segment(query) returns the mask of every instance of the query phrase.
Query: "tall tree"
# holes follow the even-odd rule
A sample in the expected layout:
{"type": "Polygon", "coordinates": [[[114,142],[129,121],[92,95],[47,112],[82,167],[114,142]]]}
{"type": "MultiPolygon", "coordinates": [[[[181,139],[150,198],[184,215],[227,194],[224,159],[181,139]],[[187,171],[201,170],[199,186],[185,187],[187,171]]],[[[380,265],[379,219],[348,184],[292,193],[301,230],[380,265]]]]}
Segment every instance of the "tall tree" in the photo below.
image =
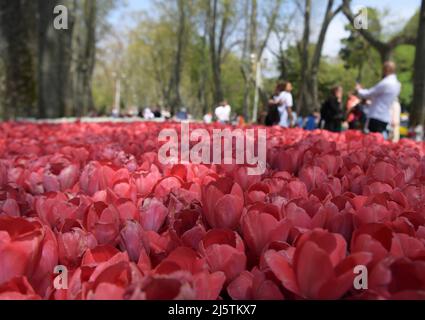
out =
{"type": "Polygon", "coordinates": [[[417,40],[416,50],[414,81],[414,93],[412,109],[413,109],[413,115],[412,119],[415,125],[419,124],[425,126],[425,58],[424,60],[425,54],[425,0],[423,0],[422,3],[419,18],[419,26],[417,40]]]}
{"type": "Polygon", "coordinates": [[[72,6],[76,3],[72,0],[61,1],[60,3],[68,8],[68,29],[62,29],[58,30],[54,28],[54,8],[59,4],[59,0],[39,0],[38,3],[38,54],[38,70],[37,74],[38,82],[38,112],[40,117],[45,118],[61,117],[65,116],[66,104],[68,100],[69,88],[71,84],[70,79],[70,70],[72,54],[71,49],[72,45],[73,29],[74,22],[72,6]]]}
{"type": "Polygon", "coordinates": [[[98,0],[84,0],[79,3],[76,25],[76,30],[73,44],[74,54],[73,79],[73,115],[82,116],[94,108],[92,92],[92,80],[96,57],[96,50],[97,38],[96,36],[98,16],[98,0]]]}
{"type": "Polygon", "coordinates": [[[293,26],[293,22],[297,14],[298,8],[295,8],[293,12],[287,12],[284,18],[281,19],[277,22],[273,31],[276,38],[278,44],[276,49],[269,48],[269,50],[277,60],[278,68],[280,74],[279,76],[279,80],[289,80],[289,71],[293,63],[289,59],[286,52],[288,48],[292,47],[291,42],[294,39],[296,39],[296,30],[293,26]]]}
{"type": "Polygon", "coordinates": [[[256,36],[257,6],[257,0],[245,0],[244,7],[244,15],[245,19],[244,32],[244,39],[242,51],[242,63],[241,70],[244,77],[244,86],[243,109],[243,115],[246,120],[249,116],[250,92],[252,85],[250,77],[251,77],[252,66],[251,55],[253,53],[255,41],[254,37],[256,36]]]}
{"type": "Polygon", "coordinates": [[[29,116],[33,114],[36,103],[36,78],[35,74],[36,62],[34,58],[35,49],[34,37],[35,21],[34,19],[37,8],[35,2],[31,0],[0,0],[0,41],[3,45],[1,46],[0,57],[3,59],[5,71],[5,89],[6,95],[3,102],[4,109],[3,112],[4,118],[13,118],[19,116],[29,116]]]}
{"type": "Polygon", "coordinates": [[[182,101],[180,91],[181,76],[183,65],[183,55],[187,39],[186,24],[187,26],[187,0],[177,0],[178,24],[176,39],[177,41],[175,53],[173,72],[172,72],[169,85],[169,91],[168,95],[169,99],[168,104],[170,105],[172,114],[175,114],[175,107],[182,107],[182,101]]]}
{"type": "MultiPolygon", "coordinates": [[[[310,31],[311,4],[311,0],[305,0],[304,15],[304,26],[303,37],[301,42],[299,46],[300,47],[301,65],[301,79],[300,83],[299,96],[297,108],[298,113],[303,110],[307,110],[313,105],[312,96],[308,90],[310,84],[308,80],[309,58],[310,31]]],[[[302,113],[307,113],[306,111],[302,113]]]]}
{"type": "Polygon", "coordinates": [[[334,18],[342,9],[342,4],[335,9],[334,8],[334,0],[328,0],[323,21],[321,26],[317,43],[315,44],[313,54],[310,61],[309,48],[310,50],[310,37],[311,29],[310,25],[311,13],[311,0],[305,0],[304,13],[304,31],[301,46],[302,65],[301,78],[301,86],[299,96],[298,110],[304,117],[319,107],[318,74],[320,66],[323,48],[329,26],[334,18]]]}
{"type": "MultiPolygon", "coordinates": [[[[245,13],[247,22],[242,60],[242,73],[245,80],[245,86],[243,110],[244,117],[248,120],[249,103],[248,105],[249,96],[249,92],[252,87],[256,90],[255,94],[260,98],[263,105],[267,104],[268,98],[262,88],[261,84],[257,82],[256,76],[257,68],[261,68],[263,61],[263,56],[276,25],[277,20],[280,16],[280,11],[282,6],[283,0],[274,0],[268,3],[264,8],[263,13],[259,12],[258,0],[251,0],[246,2],[246,9],[245,13]],[[263,21],[262,25],[259,23],[263,21]]],[[[258,113],[258,101],[254,101],[252,113],[254,122],[257,121],[258,113]]]]}
{"type": "MultiPolygon", "coordinates": [[[[366,28],[360,28],[356,30],[379,52],[381,59],[382,63],[391,59],[394,51],[397,46],[405,44],[416,45],[416,35],[408,32],[400,32],[394,36],[387,42],[383,41],[366,28]]],[[[352,25],[354,26],[356,17],[356,13],[353,13],[351,9],[351,0],[343,0],[343,12],[352,25]]]]}
{"type": "MultiPolygon", "coordinates": [[[[197,51],[200,57],[199,62],[199,69],[197,65],[195,68],[197,71],[198,79],[197,83],[198,101],[202,108],[201,112],[203,116],[204,115],[209,112],[208,98],[207,87],[206,89],[207,84],[209,71],[208,62],[209,61],[208,56],[208,45],[207,47],[208,28],[207,23],[203,22],[205,23],[201,23],[202,27],[201,26],[202,33],[200,37],[200,45],[197,51]]],[[[201,19],[207,19],[204,14],[201,19]]]]}
{"type": "Polygon", "coordinates": [[[226,47],[226,43],[232,31],[232,18],[234,14],[235,1],[229,0],[208,0],[207,9],[206,7],[207,15],[208,34],[209,42],[210,56],[214,88],[214,102],[217,103],[221,102],[224,98],[222,79],[222,66],[226,47]]]}

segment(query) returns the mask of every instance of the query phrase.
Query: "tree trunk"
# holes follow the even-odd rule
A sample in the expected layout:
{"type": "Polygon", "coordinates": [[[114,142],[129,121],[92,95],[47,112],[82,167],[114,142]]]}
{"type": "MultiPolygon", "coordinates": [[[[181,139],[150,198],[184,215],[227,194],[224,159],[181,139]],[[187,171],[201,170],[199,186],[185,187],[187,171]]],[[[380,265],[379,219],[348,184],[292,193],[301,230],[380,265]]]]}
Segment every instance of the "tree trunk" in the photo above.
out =
{"type": "Polygon", "coordinates": [[[219,5],[218,0],[209,0],[208,7],[209,35],[210,48],[211,62],[213,81],[214,87],[214,103],[219,103],[223,101],[224,97],[222,85],[221,69],[222,67],[222,53],[224,48],[225,36],[227,29],[228,18],[225,12],[223,15],[222,20],[219,24],[218,4],[219,5]]]}
{"type": "Polygon", "coordinates": [[[422,1],[420,16],[420,20],[418,33],[416,50],[414,84],[414,93],[412,109],[413,109],[413,125],[425,125],[425,58],[424,60],[425,54],[425,0],[422,1]]]}
{"type": "Polygon", "coordinates": [[[180,92],[180,87],[182,67],[182,60],[183,54],[186,35],[186,17],[185,0],[178,0],[178,13],[179,17],[178,21],[177,42],[176,54],[175,55],[174,69],[170,79],[169,90],[170,94],[168,95],[170,100],[168,104],[170,105],[172,115],[175,114],[175,108],[177,107],[181,108],[182,104],[180,92]]]}
{"type": "Polygon", "coordinates": [[[318,40],[316,44],[311,63],[308,63],[308,43],[310,32],[310,24],[311,4],[310,0],[306,0],[305,17],[305,28],[303,42],[302,54],[303,60],[302,78],[301,105],[297,107],[299,112],[302,116],[306,116],[319,109],[320,107],[318,84],[318,78],[323,48],[328,30],[330,24],[335,16],[342,10],[342,6],[338,7],[335,11],[333,10],[334,0],[328,0],[325,16],[321,26],[318,40]]]}
{"type": "MultiPolygon", "coordinates": [[[[38,23],[39,29],[38,66],[38,103],[39,117],[55,118],[65,116],[66,104],[68,101],[68,96],[70,81],[69,77],[70,75],[71,53],[73,26],[72,17],[67,30],[56,30],[53,25],[53,21],[55,17],[53,13],[55,6],[59,4],[59,0],[39,0],[39,19],[38,23]]],[[[70,2],[62,1],[61,4],[65,4],[69,9],[70,2]]]]}
{"type": "Polygon", "coordinates": [[[309,49],[310,29],[311,3],[311,0],[305,0],[304,23],[304,28],[303,37],[301,45],[301,76],[299,96],[297,108],[297,112],[299,113],[303,110],[307,109],[309,104],[311,103],[310,100],[307,81],[308,81],[309,59],[309,54],[308,47],[309,49]]]}
{"type": "Polygon", "coordinates": [[[216,67],[213,73],[214,82],[215,92],[215,102],[218,103],[222,102],[224,99],[224,97],[222,85],[221,71],[221,67],[218,62],[217,64],[216,62],[216,67]]]}
{"type": "Polygon", "coordinates": [[[207,48],[208,26],[205,20],[204,29],[204,33],[202,37],[201,54],[201,62],[202,68],[201,66],[200,80],[198,92],[198,98],[199,102],[202,107],[202,115],[208,114],[209,110],[206,88],[208,73],[208,65],[207,48]]]}
{"type": "Polygon", "coordinates": [[[343,8],[341,7],[334,12],[333,9],[334,0],[329,0],[320,32],[317,44],[316,45],[312,63],[311,64],[311,72],[309,72],[310,78],[311,87],[310,87],[313,104],[305,111],[303,115],[305,116],[320,108],[320,104],[318,90],[318,76],[321,60],[323,48],[328,30],[329,26],[335,15],[343,8]]]}
{"type": "Polygon", "coordinates": [[[35,18],[37,9],[32,0],[0,0],[0,30],[1,40],[5,42],[1,55],[4,61],[5,73],[5,88],[6,94],[3,113],[5,119],[21,116],[28,116],[32,115],[36,102],[36,81],[35,77],[34,42],[34,34],[31,33],[35,28],[35,18]]]}
{"type": "Polygon", "coordinates": [[[386,62],[391,60],[393,55],[394,48],[393,48],[389,46],[386,46],[378,50],[380,55],[381,61],[382,65],[383,64],[386,62]]]}
{"type": "Polygon", "coordinates": [[[82,12],[79,23],[78,22],[79,29],[76,33],[76,38],[74,43],[76,54],[76,64],[74,68],[74,97],[73,101],[74,107],[74,115],[80,117],[84,115],[89,111],[93,110],[94,106],[92,92],[92,78],[95,65],[96,45],[96,34],[97,0],[85,0],[83,3],[82,12]]]}
{"type": "Polygon", "coordinates": [[[244,80],[244,84],[243,107],[243,115],[246,120],[249,116],[250,96],[250,87],[251,89],[250,81],[250,77],[249,72],[251,64],[249,48],[250,44],[251,27],[252,27],[250,16],[250,4],[252,0],[245,0],[244,12],[245,22],[245,35],[243,48],[242,53],[242,65],[241,70],[244,80]]]}

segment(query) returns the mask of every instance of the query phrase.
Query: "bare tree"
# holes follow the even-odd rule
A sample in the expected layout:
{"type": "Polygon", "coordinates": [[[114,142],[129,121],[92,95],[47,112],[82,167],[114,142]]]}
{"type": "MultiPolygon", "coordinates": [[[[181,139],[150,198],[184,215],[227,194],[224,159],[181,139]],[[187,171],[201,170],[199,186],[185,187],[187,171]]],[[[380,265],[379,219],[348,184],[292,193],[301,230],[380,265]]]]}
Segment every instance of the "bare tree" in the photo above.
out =
{"type": "Polygon", "coordinates": [[[310,25],[311,13],[311,0],[305,0],[304,13],[304,29],[303,38],[301,44],[301,63],[302,67],[301,74],[301,85],[298,104],[298,112],[305,116],[309,114],[314,110],[319,108],[318,79],[318,74],[320,66],[322,54],[327,32],[330,24],[336,15],[340,13],[342,9],[342,4],[335,9],[334,8],[334,0],[328,0],[324,18],[321,27],[317,43],[316,43],[312,57],[310,62],[309,50],[311,29],[310,25]]]}
{"type": "MultiPolygon", "coordinates": [[[[207,92],[206,88],[208,77],[208,61],[207,46],[208,28],[207,23],[203,22],[203,33],[201,37],[201,43],[200,50],[201,60],[200,79],[198,89],[198,99],[202,108],[202,115],[205,115],[209,110],[207,92]]],[[[206,17],[203,18],[206,19],[206,17]]]]}
{"type": "Polygon", "coordinates": [[[243,115],[245,119],[248,119],[249,115],[250,96],[251,82],[251,59],[250,55],[253,51],[253,46],[255,42],[254,38],[256,35],[256,24],[257,0],[245,0],[244,7],[244,15],[245,19],[244,32],[244,40],[242,52],[242,63],[241,70],[244,77],[244,86],[243,109],[243,115]],[[254,23],[251,21],[254,20],[254,23]]]}
{"type": "Polygon", "coordinates": [[[304,15],[304,28],[303,37],[301,42],[299,46],[301,59],[301,79],[300,84],[298,106],[297,104],[299,114],[302,109],[306,111],[302,113],[308,113],[308,109],[312,107],[313,103],[313,99],[311,93],[308,89],[311,84],[308,79],[309,59],[310,30],[311,4],[311,0],[305,0],[304,15]]]}
{"type": "Polygon", "coordinates": [[[174,114],[176,107],[180,107],[182,103],[180,92],[181,75],[183,67],[183,53],[187,38],[186,28],[187,12],[186,4],[187,0],[177,0],[178,21],[177,40],[177,44],[175,54],[173,73],[171,75],[167,96],[169,101],[168,102],[171,108],[171,113],[174,114]]]}
{"type": "Polygon", "coordinates": [[[412,109],[413,109],[413,114],[412,118],[413,122],[413,125],[425,125],[425,58],[424,60],[425,54],[425,0],[423,0],[421,5],[419,26],[416,49],[415,67],[414,68],[415,72],[414,77],[414,93],[412,109]]]}
{"type": "Polygon", "coordinates": [[[279,79],[284,80],[288,79],[288,69],[291,62],[286,55],[285,49],[290,46],[291,40],[296,39],[296,30],[291,27],[296,16],[298,9],[295,9],[294,11],[288,14],[287,18],[282,19],[281,23],[276,25],[273,31],[277,41],[277,49],[268,48],[269,50],[277,60],[279,66],[280,74],[279,79]]]}
{"type": "MultiPolygon", "coordinates": [[[[280,15],[280,11],[283,1],[284,0],[274,0],[272,5],[265,10],[264,16],[264,31],[262,35],[257,21],[263,20],[259,18],[258,2],[255,0],[251,0],[246,2],[247,10],[250,6],[250,9],[245,12],[247,20],[247,28],[245,36],[244,53],[245,55],[242,60],[243,63],[241,67],[242,73],[245,80],[244,107],[244,117],[248,119],[248,114],[249,106],[248,102],[249,96],[249,90],[254,86],[258,93],[263,105],[268,103],[267,95],[263,91],[260,84],[256,82],[255,76],[256,70],[261,65],[263,56],[269,42],[271,36],[276,27],[276,23],[280,15]],[[254,68],[251,68],[252,64],[254,64],[254,68]],[[249,54],[247,54],[249,49],[249,54]]],[[[254,105],[253,112],[253,118],[256,122],[258,111],[254,105]]]]}
{"type": "MultiPolygon", "coordinates": [[[[393,53],[396,47],[405,44],[416,45],[416,36],[406,33],[400,33],[391,38],[389,41],[385,42],[374,36],[368,29],[360,28],[356,30],[379,52],[382,63],[391,59],[393,53]]],[[[343,0],[343,11],[345,15],[352,25],[354,25],[356,17],[356,14],[352,12],[351,7],[351,0],[343,0]]]]}
{"type": "Polygon", "coordinates": [[[226,51],[226,43],[230,35],[234,29],[231,24],[232,22],[232,17],[234,13],[234,1],[230,0],[208,0],[207,9],[207,20],[210,55],[214,88],[214,102],[217,103],[221,102],[224,98],[222,79],[222,65],[226,51]]]}

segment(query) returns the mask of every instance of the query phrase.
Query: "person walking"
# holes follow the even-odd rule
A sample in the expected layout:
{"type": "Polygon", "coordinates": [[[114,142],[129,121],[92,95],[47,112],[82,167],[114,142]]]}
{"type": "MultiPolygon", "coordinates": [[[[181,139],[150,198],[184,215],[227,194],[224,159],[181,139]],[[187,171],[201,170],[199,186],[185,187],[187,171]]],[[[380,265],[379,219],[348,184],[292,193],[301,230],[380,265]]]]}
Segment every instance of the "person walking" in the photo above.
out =
{"type": "Polygon", "coordinates": [[[331,94],[322,106],[321,113],[322,120],[324,121],[324,129],[333,132],[341,132],[342,128],[342,122],[344,119],[344,113],[342,108],[343,88],[340,86],[336,86],[331,90],[331,94]]]}
{"type": "Polygon", "coordinates": [[[371,101],[367,114],[368,114],[368,131],[374,133],[380,133],[385,136],[387,134],[388,126],[391,122],[391,108],[394,102],[395,102],[401,91],[401,84],[397,78],[396,71],[396,65],[393,61],[384,62],[383,71],[383,79],[371,89],[363,89],[361,85],[357,84],[356,88],[358,96],[363,99],[367,99],[371,101]]]}
{"type": "Polygon", "coordinates": [[[293,111],[292,112],[293,104],[293,100],[292,93],[293,87],[290,82],[285,82],[287,83],[277,85],[276,95],[274,98],[274,102],[278,107],[280,118],[279,125],[284,128],[288,128],[294,126],[293,111]]]}

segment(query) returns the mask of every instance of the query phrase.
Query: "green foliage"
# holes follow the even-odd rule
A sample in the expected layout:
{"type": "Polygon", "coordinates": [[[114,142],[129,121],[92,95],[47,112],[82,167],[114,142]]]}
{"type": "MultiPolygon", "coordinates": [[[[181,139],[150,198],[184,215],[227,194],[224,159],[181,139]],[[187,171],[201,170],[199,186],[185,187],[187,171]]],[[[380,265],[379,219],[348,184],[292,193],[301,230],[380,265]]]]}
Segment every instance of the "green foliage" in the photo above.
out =
{"type": "Polygon", "coordinates": [[[241,63],[240,59],[231,53],[226,60],[223,66],[223,80],[224,93],[226,98],[233,107],[233,111],[239,114],[243,114],[243,105],[244,83],[243,78],[240,67],[241,63]]]}
{"type": "Polygon", "coordinates": [[[330,89],[338,85],[342,86],[344,89],[344,93],[347,94],[352,91],[355,86],[356,78],[356,71],[352,69],[346,70],[343,62],[338,60],[332,61],[324,60],[321,64],[319,74],[319,86],[320,100],[323,101],[328,97],[330,93],[330,89]]]}
{"type": "Polygon", "coordinates": [[[401,32],[401,34],[407,35],[413,37],[415,37],[417,34],[419,26],[419,18],[420,14],[419,9],[415,14],[408,22],[401,32]]]}
{"type": "MultiPolygon", "coordinates": [[[[121,97],[127,106],[136,106],[140,108],[159,104],[167,108],[166,102],[175,61],[175,53],[177,49],[178,13],[175,3],[168,1],[156,1],[157,15],[149,15],[145,12],[138,14],[135,19],[135,25],[128,33],[125,40],[121,41],[115,37],[109,37],[98,54],[98,61],[95,77],[94,98],[97,106],[112,106],[114,99],[115,81],[112,74],[119,74],[122,79],[122,90],[121,97]]],[[[202,1],[184,1],[188,15],[185,27],[185,40],[183,53],[180,91],[183,105],[189,108],[190,112],[200,118],[204,111],[213,109],[213,86],[209,47],[209,43],[204,34],[203,28],[202,1]]],[[[240,67],[241,63],[239,56],[230,51],[225,53],[222,69],[222,79],[225,92],[225,97],[234,107],[234,111],[242,111],[242,104],[244,84],[240,67]]],[[[234,19],[234,14],[232,1],[223,1],[223,13],[230,14],[229,19],[234,19]]]]}
{"type": "Polygon", "coordinates": [[[407,108],[410,108],[413,98],[413,70],[415,55],[415,47],[407,45],[404,45],[397,48],[394,54],[394,59],[397,64],[398,72],[398,77],[402,85],[402,91],[400,97],[400,101],[402,105],[407,108]]]}
{"type": "MultiPolygon", "coordinates": [[[[342,40],[342,44],[343,46],[340,52],[340,57],[345,63],[345,69],[349,71],[352,69],[356,70],[356,80],[366,85],[370,85],[379,78],[381,70],[378,54],[366,40],[355,30],[353,28],[351,24],[347,24],[345,29],[351,33],[348,38],[342,40]]],[[[382,37],[382,27],[380,21],[380,15],[374,8],[368,8],[368,15],[369,27],[368,31],[372,33],[375,37],[380,38],[382,37]]]]}
{"type": "MultiPolygon", "coordinates": [[[[346,72],[354,74],[355,78],[359,81],[366,87],[371,87],[380,80],[382,72],[381,61],[378,53],[363,37],[348,24],[345,29],[351,32],[349,37],[342,40],[343,48],[341,49],[340,56],[343,61],[346,72]]],[[[393,55],[393,58],[397,64],[398,68],[398,77],[402,85],[402,91],[400,97],[400,101],[403,107],[409,108],[413,98],[413,69],[415,54],[415,47],[408,45],[403,45],[397,47],[393,55]]],[[[382,14],[370,7],[368,11],[369,23],[369,30],[374,36],[383,40],[392,35],[383,33],[383,28],[380,22],[382,19],[382,14]]],[[[406,24],[401,33],[413,36],[417,33],[419,15],[417,12],[406,24]]]]}
{"type": "MultiPolygon", "coordinates": [[[[172,75],[177,44],[178,20],[178,9],[175,1],[156,0],[155,5],[156,11],[153,15],[146,12],[136,14],[133,26],[127,33],[124,39],[114,36],[108,37],[98,51],[94,83],[94,98],[97,106],[110,108],[113,104],[116,81],[114,73],[122,78],[122,99],[128,107],[133,106],[144,107],[159,104],[166,107],[167,93],[172,75]]],[[[205,22],[206,2],[199,0],[185,1],[186,8],[189,12],[185,28],[185,43],[183,52],[180,91],[183,103],[196,117],[201,117],[204,112],[213,110],[213,84],[209,43],[205,33],[205,22]]],[[[371,87],[381,79],[381,63],[379,54],[359,33],[347,25],[346,29],[350,32],[349,38],[343,40],[343,48],[338,59],[322,58],[319,74],[319,89],[321,101],[327,97],[330,88],[338,84],[342,86],[346,94],[354,89],[357,80],[367,87],[371,87]]],[[[237,113],[242,113],[245,82],[241,72],[242,61],[240,50],[234,48],[223,54],[222,77],[224,95],[237,113]]],[[[398,76],[404,87],[400,98],[403,106],[409,106],[412,99],[412,73],[414,57],[414,46],[400,46],[394,53],[394,59],[399,67],[398,76]]],[[[294,96],[296,97],[300,82],[301,68],[299,49],[293,45],[287,48],[280,59],[285,64],[278,64],[286,79],[294,84],[294,96]]],[[[384,41],[389,37],[381,23],[383,14],[369,7],[369,32],[384,41]]],[[[233,0],[223,0],[219,14],[229,13],[229,22],[234,24],[238,14],[234,9],[233,0]]],[[[264,79],[264,90],[268,95],[273,93],[277,78],[264,79]]],[[[406,24],[403,32],[414,33],[417,26],[418,14],[406,24]]],[[[313,53],[315,45],[311,43],[309,50],[313,53]]],[[[253,89],[249,98],[253,100],[253,89]]]]}

